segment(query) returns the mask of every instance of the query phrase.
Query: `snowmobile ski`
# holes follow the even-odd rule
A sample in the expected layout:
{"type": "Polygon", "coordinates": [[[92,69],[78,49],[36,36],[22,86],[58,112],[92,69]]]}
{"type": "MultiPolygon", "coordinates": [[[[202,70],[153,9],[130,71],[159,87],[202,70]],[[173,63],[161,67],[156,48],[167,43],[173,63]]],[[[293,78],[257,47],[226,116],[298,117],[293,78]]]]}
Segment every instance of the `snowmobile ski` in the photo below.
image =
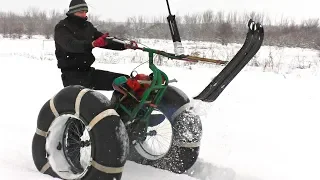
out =
{"type": "Polygon", "coordinates": [[[194,97],[194,99],[201,100],[205,102],[214,102],[217,98],[227,86],[235,77],[245,66],[253,57],[257,53],[261,46],[264,38],[264,30],[263,26],[259,23],[255,23],[251,18],[248,23],[248,31],[246,36],[246,40],[241,48],[233,58],[222,70],[209,84],[198,96],[194,97]]]}

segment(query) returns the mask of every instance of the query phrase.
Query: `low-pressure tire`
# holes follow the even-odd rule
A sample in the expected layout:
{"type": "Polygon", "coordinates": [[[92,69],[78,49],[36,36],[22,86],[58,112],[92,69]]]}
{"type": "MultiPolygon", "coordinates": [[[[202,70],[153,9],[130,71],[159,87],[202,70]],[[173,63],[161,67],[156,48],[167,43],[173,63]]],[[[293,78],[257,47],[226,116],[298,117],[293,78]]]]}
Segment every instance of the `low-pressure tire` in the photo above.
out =
{"type": "Polygon", "coordinates": [[[46,102],[41,109],[38,116],[36,133],[35,133],[32,144],[32,153],[35,166],[40,172],[46,174],[63,179],[72,179],[95,180],[101,179],[108,180],[120,180],[122,175],[123,168],[127,159],[129,148],[129,139],[124,124],[115,110],[110,107],[110,102],[105,96],[98,92],[79,86],[67,86],[59,92],[51,99],[46,102]],[[63,140],[66,134],[64,134],[65,130],[70,118],[82,123],[85,127],[85,130],[90,139],[90,149],[89,153],[90,157],[85,157],[89,162],[82,173],[72,171],[71,166],[65,153],[62,153],[63,140]]]}
{"type": "MultiPolygon", "coordinates": [[[[180,174],[186,172],[196,161],[198,157],[199,153],[200,143],[202,135],[202,127],[200,117],[192,111],[193,107],[191,106],[189,98],[182,91],[177,88],[172,86],[168,86],[166,91],[157,109],[161,113],[166,117],[166,121],[168,121],[171,126],[172,130],[172,134],[170,144],[164,154],[156,156],[150,153],[144,148],[142,143],[136,143],[136,145],[130,147],[130,153],[128,159],[136,162],[141,164],[148,165],[180,174]]],[[[150,127],[150,130],[152,130],[156,127],[150,127]]],[[[163,126],[160,123],[159,126],[163,126]]],[[[147,140],[150,137],[146,137],[147,140]]]]}

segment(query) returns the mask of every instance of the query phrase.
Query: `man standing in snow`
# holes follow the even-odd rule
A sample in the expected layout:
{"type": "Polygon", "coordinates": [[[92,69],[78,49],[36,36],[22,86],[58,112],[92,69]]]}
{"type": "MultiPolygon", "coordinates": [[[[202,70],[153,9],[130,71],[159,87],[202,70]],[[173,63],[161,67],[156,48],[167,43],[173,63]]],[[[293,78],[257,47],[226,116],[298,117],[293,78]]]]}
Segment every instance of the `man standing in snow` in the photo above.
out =
{"type": "Polygon", "coordinates": [[[58,61],[58,68],[60,68],[62,73],[61,76],[64,87],[71,85],[81,85],[88,88],[99,90],[113,90],[112,85],[112,81],[119,76],[128,76],[123,74],[108,71],[98,70],[92,67],[91,66],[96,59],[92,53],[92,49],[96,47],[114,50],[136,49],[137,45],[133,40],[130,44],[125,45],[120,43],[107,41],[108,32],[104,34],[96,29],[87,19],[88,6],[85,0],[71,0],[69,7],[69,11],[66,13],[67,17],[59,22],[55,27],[54,32],[54,38],[56,49],[55,54],[58,61]]]}
{"type": "MultiPolygon", "coordinates": [[[[128,75],[107,71],[99,70],[91,67],[95,60],[92,50],[94,48],[102,48],[114,50],[137,49],[137,43],[133,41],[128,44],[124,44],[112,41],[107,41],[108,33],[103,34],[94,27],[91,22],[87,21],[87,17],[88,7],[85,0],[71,0],[69,7],[69,11],[66,13],[67,17],[59,22],[55,27],[54,32],[54,38],[56,49],[55,54],[58,61],[58,66],[61,70],[61,76],[64,87],[71,85],[81,85],[87,88],[98,90],[113,90],[112,83],[114,79],[120,76],[126,76],[128,75]]],[[[74,173],[82,173],[83,168],[80,162],[80,148],[78,144],[72,143],[72,140],[80,141],[80,137],[83,131],[80,121],[76,121],[75,126],[79,129],[77,133],[73,132],[69,132],[68,144],[68,148],[75,149],[70,157],[73,165],[71,169],[74,173]]]]}

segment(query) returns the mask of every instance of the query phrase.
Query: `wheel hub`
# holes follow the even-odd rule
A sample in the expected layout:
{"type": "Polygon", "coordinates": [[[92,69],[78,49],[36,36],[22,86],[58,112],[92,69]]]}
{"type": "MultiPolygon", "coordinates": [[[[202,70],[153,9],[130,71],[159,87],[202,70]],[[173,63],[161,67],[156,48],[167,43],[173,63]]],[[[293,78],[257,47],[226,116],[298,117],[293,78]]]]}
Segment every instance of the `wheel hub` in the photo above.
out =
{"type": "Polygon", "coordinates": [[[87,147],[91,145],[91,142],[87,140],[85,141],[81,141],[80,144],[81,147],[87,147]]]}
{"type": "Polygon", "coordinates": [[[152,130],[148,132],[147,135],[148,136],[156,136],[157,135],[157,131],[156,130],[152,130]]]}

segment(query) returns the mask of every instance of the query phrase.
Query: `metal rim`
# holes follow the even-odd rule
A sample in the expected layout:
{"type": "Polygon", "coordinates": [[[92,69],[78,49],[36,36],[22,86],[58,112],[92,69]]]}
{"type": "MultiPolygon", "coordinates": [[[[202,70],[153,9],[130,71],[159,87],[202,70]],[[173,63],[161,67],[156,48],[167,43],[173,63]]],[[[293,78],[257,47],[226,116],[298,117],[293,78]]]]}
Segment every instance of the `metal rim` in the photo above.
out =
{"type": "MultiPolygon", "coordinates": [[[[135,146],[134,146],[138,153],[145,158],[151,160],[156,160],[161,158],[165,156],[169,151],[172,145],[173,139],[173,131],[171,123],[167,117],[165,117],[165,118],[161,123],[157,125],[152,127],[148,127],[147,132],[147,136],[144,141],[138,141],[135,146]]],[[[158,111],[154,111],[153,114],[160,114],[164,115],[162,112],[158,111]]]]}
{"type": "MultiPolygon", "coordinates": [[[[46,141],[46,150],[48,154],[48,160],[54,172],[60,177],[64,179],[80,179],[87,173],[88,169],[91,164],[92,157],[91,144],[91,140],[89,132],[86,130],[84,121],[77,117],[71,114],[65,114],[56,118],[49,127],[48,134],[46,141]],[[74,128],[75,122],[82,127],[83,131],[82,136],[78,137],[81,141],[77,142],[73,147],[75,152],[79,154],[74,157],[80,158],[79,159],[78,163],[80,163],[82,168],[81,169],[75,167],[80,167],[79,164],[75,166],[76,161],[71,158],[70,154],[71,150],[70,150],[69,146],[72,142],[69,137],[72,133],[71,129],[78,130],[74,128]],[[80,146],[83,145],[83,147],[80,146]]],[[[74,133],[75,134],[81,134],[78,132],[74,133]]]]}

